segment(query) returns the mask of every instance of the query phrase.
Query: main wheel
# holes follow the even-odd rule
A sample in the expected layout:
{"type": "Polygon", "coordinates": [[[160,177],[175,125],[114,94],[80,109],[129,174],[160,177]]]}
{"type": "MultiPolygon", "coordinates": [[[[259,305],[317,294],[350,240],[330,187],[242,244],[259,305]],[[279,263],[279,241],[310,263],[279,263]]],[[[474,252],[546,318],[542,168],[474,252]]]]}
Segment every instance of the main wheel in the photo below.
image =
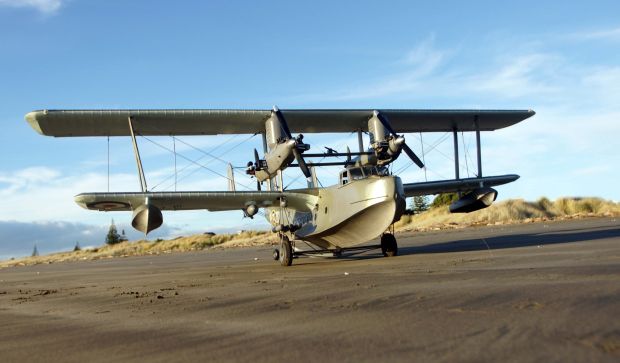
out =
{"type": "Polygon", "coordinates": [[[381,249],[384,256],[387,257],[397,256],[398,252],[398,248],[397,244],[396,239],[393,234],[387,233],[382,235],[381,240],[381,249]]]}
{"type": "Polygon", "coordinates": [[[276,261],[278,261],[280,256],[279,251],[279,249],[275,248],[273,252],[273,259],[276,261]]]}
{"type": "Polygon", "coordinates": [[[279,258],[281,266],[291,266],[293,258],[292,244],[291,243],[287,236],[282,236],[281,242],[280,245],[280,254],[279,258]]]}

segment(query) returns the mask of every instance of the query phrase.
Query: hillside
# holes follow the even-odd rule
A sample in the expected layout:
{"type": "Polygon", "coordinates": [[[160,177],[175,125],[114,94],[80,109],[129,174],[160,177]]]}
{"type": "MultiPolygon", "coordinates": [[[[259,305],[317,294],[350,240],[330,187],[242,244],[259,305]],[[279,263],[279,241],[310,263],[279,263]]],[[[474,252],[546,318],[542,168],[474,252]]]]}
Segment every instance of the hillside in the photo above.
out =
{"type": "MultiPolygon", "coordinates": [[[[474,226],[497,225],[519,223],[530,223],[551,220],[605,216],[620,216],[620,204],[598,198],[560,198],[553,202],[544,197],[536,202],[528,202],[520,199],[503,201],[482,210],[466,214],[450,214],[447,207],[438,207],[417,215],[405,215],[395,224],[396,231],[419,231],[464,228],[474,226]]],[[[196,235],[165,240],[122,242],[111,246],[106,245],[93,249],[58,253],[42,256],[24,258],[0,262],[0,268],[39,264],[47,264],[68,261],[81,261],[141,255],[154,255],[177,252],[201,250],[214,247],[221,248],[268,245],[277,243],[276,235],[266,231],[250,231],[237,234],[207,235],[196,235]]]]}
{"type": "Polygon", "coordinates": [[[540,222],[540,221],[602,216],[620,216],[620,203],[616,203],[599,198],[560,198],[553,202],[544,197],[535,202],[530,202],[519,199],[508,200],[496,203],[489,207],[472,213],[456,214],[449,213],[447,206],[432,209],[417,215],[405,215],[395,224],[396,231],[423,230],[434,230],[456,228],[463,228],[471,226],[540,222]]]}

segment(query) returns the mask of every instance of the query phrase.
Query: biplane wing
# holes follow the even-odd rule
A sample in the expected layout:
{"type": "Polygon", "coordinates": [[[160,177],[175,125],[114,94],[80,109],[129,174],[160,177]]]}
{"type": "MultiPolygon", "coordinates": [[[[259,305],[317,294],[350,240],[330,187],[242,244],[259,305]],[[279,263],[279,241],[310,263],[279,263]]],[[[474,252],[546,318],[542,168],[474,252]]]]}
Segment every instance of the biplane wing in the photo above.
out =
{"type": "Polygon", "coordinates": [[[282,198],[286,199],[287,207],[301,211],[309,211],[314,207],[318,189],[304,189],[296,191],[274,192],[270,191],[254,192],[246,192],[242,191],[236,192],[219,191],[215,192],[147,192],[117,193],[83,193],[76,196],[75,200],[77,204],[87,209],[103,211],[131,211],[143,205],[153,205],[162,210],[198,210],[203,209],[213,211],[242,210],[251,205],[261,208],[279,206],[282,198]]]}
{"type": "Polygon", "coordinates": [[[519,179],[519,176],[514,174],[507,174],[509,175],[494,176],[475,178],[470,178],[446,180],[432,181],[428,182],[412,183],[403,184],[404,192],[406,197],[420,196],[443,193],[458,192],[466,192],[481,188],[506,184],[519,179]]]}
{"type": "MultiPolygon", "coordinates": [[[[252,134],[265,132],[265,121],[271,117],[273,110],[230,110],[220,109],[152,110],[41,110],[28,113],[26,119],[33,129],[43,135],[58,137],[101,136],[131,136],[127,121],[131,117],[135,131],[141,135],[204,135],[227,134],[252,134]]],[[[513,125],[535,114],[533,110],[411,110],[337,109],[293,110],[279,110],[287,121],[290,131],[297,133],[332,133],[360,131],[368,131],[368,120],[378,111],[389,120],[392,127],[402,133],[415,132],[470,131],[491,131],[513,125]]]]}

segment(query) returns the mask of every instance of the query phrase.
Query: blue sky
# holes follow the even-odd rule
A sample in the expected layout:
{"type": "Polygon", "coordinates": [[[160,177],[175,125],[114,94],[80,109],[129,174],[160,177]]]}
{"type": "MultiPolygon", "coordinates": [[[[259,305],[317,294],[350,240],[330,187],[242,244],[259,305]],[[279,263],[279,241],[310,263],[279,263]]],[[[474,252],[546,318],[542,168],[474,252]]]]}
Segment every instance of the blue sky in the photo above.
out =
{"type": "MultiPolygon", "coordinates": [[[[538,115],[514,127],[483,135],[483,174],[520,173],[518,182],[498,188],[501,199],[573,196],[597,196],[618,201],[620,108],[620,5],[614,1],[567,2],[525,1],[503,4],[492,1],[417,2],[314,1],[303,4],[289,1],[175,1],[0,0],[0,109],[2,161],[0,171],[0,258],[29,254],[35,241],[43,253],[72,247],[78,240],[82,246],[101,244],[111,218],[132,236],[129,213],[100,213],[83,210],[73,203],[75,193],[107,190],[107,142],[103,138],[55,139],[37,135],[22,118],[29,110],[51,108],[207,108],[337,108],[485,108],[534,109],[538,115]]],[[[165,213],[165,225],[151,237],[215,230],[264,227],[265,221],[241,219],[241,212],[216,213],[200,212],[165,213]]],[[[452,178],[451,141],[445,134],[425,134],[426,175],[403,158],[394,165],[405,182],[452,178]]],[[[261,146],[259,139],[241,135],[182,139],[240,167],[252,157],[252,148],[261,146]]],[[[110,140],[110,191],[131,191],[139,189],[130,141],[124,137],[110,140]]],[[[143,138],[140,143],[149,184],[159,190],[173,190],[174,156],[143,138]]],[[[227,187],[224,179],[179,157],[179,190],[215,190],[227,187]]],[[[315,152],[327,145],[343,150],[346,144],[355,146],[355,135],[306,135],[315,152]]],[[[179,153],[223,174],[225,164],[177,142],[179,153]]],[[[463,175],[473,174],[474,151],[472,135],[463,135],[467,151],[461,162],[463,175]]],[[[319,171],[323,184],[335,183],[337,169],[319,171]]],[[[286,171],[292,188],[304,186],[297,170],[286,171]]],[[[407,135],[408,144],[420,154],[422,149],[419,135],[407,135]]],[[[236,178],[240,184],[253,185],[241,172],[236,178]]],[[[172,147],[170,138],[157,138],[156,142],[172,147]]]]}

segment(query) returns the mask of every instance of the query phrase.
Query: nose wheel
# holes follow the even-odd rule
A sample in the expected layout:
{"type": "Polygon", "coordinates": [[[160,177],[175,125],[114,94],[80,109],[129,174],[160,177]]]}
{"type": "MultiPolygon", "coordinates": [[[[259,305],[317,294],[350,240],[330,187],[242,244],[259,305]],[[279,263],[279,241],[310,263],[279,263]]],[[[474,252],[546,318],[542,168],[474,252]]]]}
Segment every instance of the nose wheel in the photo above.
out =
{"type": "Polygon", "coordinates": [[[291,242],[287,236],[282,236],[280,242],[280,248],[274,250],[273,254],[274,260],[279,260],[282,266],[291,266],[293,258],[293,250],[291,242]]]}
{"type": "Polygon", "coordinates": [[[385,257],[390,257],[397,256],[398,252],[398,248],[396,239],[393,234],[389,233],[386,233],[382,235],[381,240],[381,248],[382,252],[385,257]]]}

